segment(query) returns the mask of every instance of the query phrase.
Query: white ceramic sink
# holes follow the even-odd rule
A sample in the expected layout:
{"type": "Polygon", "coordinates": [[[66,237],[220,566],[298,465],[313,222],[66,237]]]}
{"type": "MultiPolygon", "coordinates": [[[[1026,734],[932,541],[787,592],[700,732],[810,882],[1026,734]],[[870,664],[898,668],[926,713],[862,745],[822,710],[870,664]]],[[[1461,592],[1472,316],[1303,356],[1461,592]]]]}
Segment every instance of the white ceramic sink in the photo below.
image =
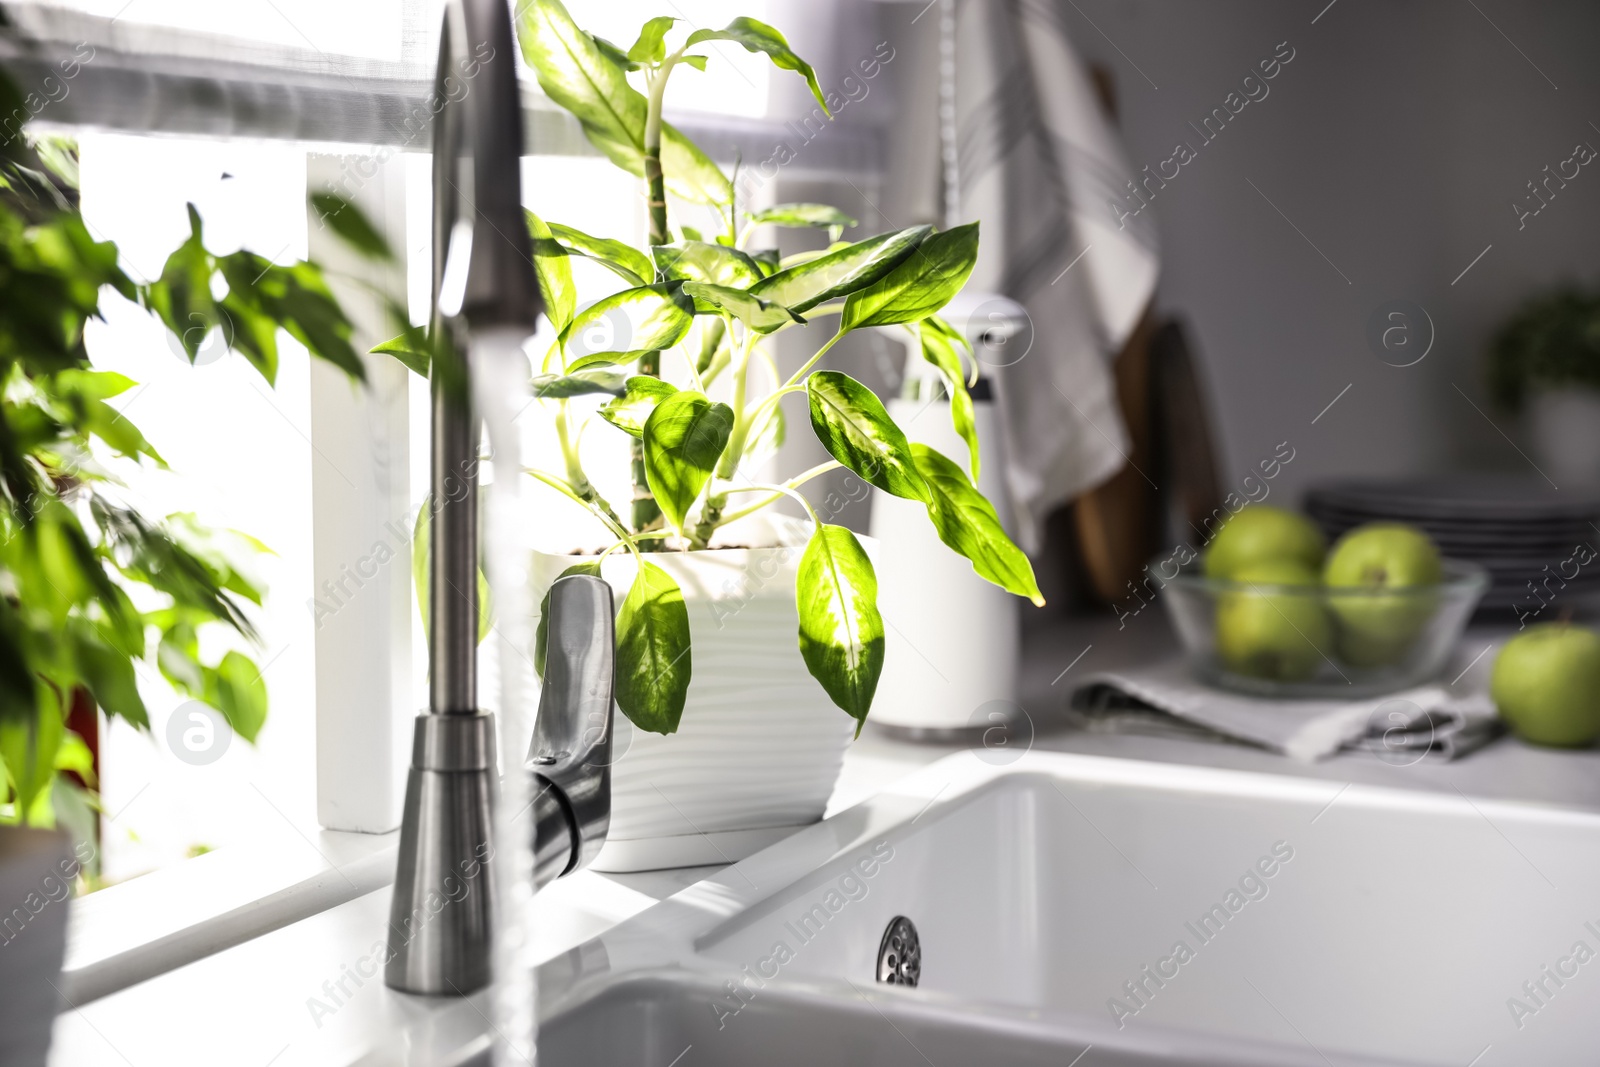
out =
{"type": "Polygon", "coordinates": [[[800,1063],[1136,1065],[1177,1064],[1593,1064],[1600,1041],[1600,859],[1600,817],[1497,802],[1130,761],[1033,752],[1002,769],[964,752],[671,898],[543,969],[541,1064],[629,1063],[653,1067],[800,1063]],[[875,983],[879,939],[893,917],[913,920],[922,943],[921,985],[913,990],[875,983]]]}

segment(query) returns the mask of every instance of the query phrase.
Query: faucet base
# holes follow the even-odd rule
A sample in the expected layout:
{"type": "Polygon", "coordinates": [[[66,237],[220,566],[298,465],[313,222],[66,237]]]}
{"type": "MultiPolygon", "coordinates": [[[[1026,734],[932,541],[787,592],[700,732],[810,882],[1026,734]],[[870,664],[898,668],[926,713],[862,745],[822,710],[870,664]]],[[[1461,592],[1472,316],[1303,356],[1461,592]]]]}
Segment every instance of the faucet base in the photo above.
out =
{"type": "Polygon", "coordinates": [[[403,992],[444,995],[465,995],[488,984],[493,905],[491,813],[498,782],[493,715],[481,712],[420,714],[415,723],[412,765],[408,777],[398,864],[391,906],[385,985],[403,992]]]}

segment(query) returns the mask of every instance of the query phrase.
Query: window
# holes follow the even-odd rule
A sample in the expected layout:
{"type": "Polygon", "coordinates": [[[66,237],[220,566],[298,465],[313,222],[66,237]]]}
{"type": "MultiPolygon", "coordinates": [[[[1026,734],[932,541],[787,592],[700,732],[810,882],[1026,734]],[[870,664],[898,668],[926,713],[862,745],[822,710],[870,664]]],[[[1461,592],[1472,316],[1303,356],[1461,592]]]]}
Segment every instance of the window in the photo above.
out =
{"type": "MultiPolygon", "coordinates": [[[[232,0],[71,0],[20,5],[16,20],[24,32],[66,51],[83,39],[96,50],[65,96],[34,119],[79,137],[84,216],[95,232],[118,243],[134,276],[152,279],[187,230],[185,202],[197,205],[213,252],[246,247],[279,263],[322,253],[307,225],[305,196],[318,153],[369,153],[384,128],[378,121],[336,114],[308,140],[304,128],[235,96],[267,67],[314,105],[325,92],[341,106],[415,94],[431,75],[442,0],[232,0]],[[213,78],[220,90],[165,105],[177,76],[213,78]],[[142,72],[151,100],[128,99],[122,81],[103,76],[132,67],[142,72]]],[[[148,736],[117,722],[104,730],[102,754],[103,874],[112,883],[177,863],[197,852],[315,828],[318,818],[318,692],[318,628],[313,605],[327,570],[327,527],[339,522],[313,509],[315,469],[341,447],[318,434],[317,391],[348,389],[342,382],[319,381],[304,350],[284,336],[276,389],[216,342],[191,366],[144,311],[114,301],[88,338],[92,359],[141,383],[115,401],[136,417],[171,466],[167,472],[122,465],[128,498],[153,515],[191,511],[203,526],[243,530],[272,550],[257,560],[268,594],[257,620],[271,712],[256,747],[235,738],[212,764],[179,758],[166,735],[189,728],[182,703],[153,669],[139,683],[153,719],[148,736]]],[[[574,126],[524,161],[528,203],[545,215],[598,234],[638,241],[646,227],[642,203],[629,197],[633,181],[587,148],[574,126]]],[[[700,139],[715,141],[722,115],[747,124],[728,127],[747,140],[767,108],[768,67],[738,46],[716,43],[708,70],[676,79],[672,95],[681,123],[700,139]]],[[[426,320],[430,271],[430,176],[426,134],[395,160],[400,208],[387,219],[396,246],[404,249],[407,295],[414,321],[426,320]]],[[[408,465],[395,509],[412,515],[427,491],[428,420],[426,383],[409,375],[403,386],[408,465]]],[[[395,710],[401,734],[394,774],[403,778],[411,715],[426,703],[426,653],[414,602],[407,594],[385,610],[404,614],[409,680],[395,710]]],[[[657,8],[643,0],[587,5],[582,16],[596,33],[622,42],[657,8]]],[[[765,15],[762,1],[704,0],[677,5],[690,25],[721,25],[736,14],[765,15]]],[[[573,508],[548,507],[550,540],[572,539],[588,520],[573,508]]],[[[597,434],[585,449],[617,451],[593,467],[625,474],[624,441],[597,434]]],[[[606,282],[602,267],[579,263],[580,281],[606,282]]],[[[402,543],[399,567],[409,590],[409,543],[402,543]]],[[[601,487],[615,498],[626,495],[621,484],[601,487]]]]}
{"type": "MultiPolygon", "coordinates": [[[[258,839],[288,818],[306,826],[314,822],[314,646],[312,618],[304,606],[311,593],[309,356],[285,337],[276,389],[241,358],[212,342],[193,367],[157,321],[133,305],[110,299],[108,319],[87,340],[96,366],[121,372],[141,384],[113,401],[138,422],[170,465],[170,472],[121,463],[129,497],[150,515],[192,511],[205,526],[245,530],[273,551],[257,560],[269,593],[256,619],[263,643],[255,658],[262,667],[272,711],[256,747],[235,738],[215,762],[187,762],[169,742],[168,717],[186,718],[184,705],[153,669],[138,680],[153,720],[150,735],[115,719],[102,735],[103,877],[113,882],[180,860],[190,852],[258,839]]],[[[117,242],[133,275],[146,279],[160,275],[164,258],[188,232],[185,203],[193,201],[204,219],[208,246],[221,253],[245,246],[283,263],[306,256],[306,152],[295,146],[91,134],[81,137],[83,213],[94,232],[117,242]]],[[[190,759],[208,759],[211,745],[200,745],[190,759]]]]}

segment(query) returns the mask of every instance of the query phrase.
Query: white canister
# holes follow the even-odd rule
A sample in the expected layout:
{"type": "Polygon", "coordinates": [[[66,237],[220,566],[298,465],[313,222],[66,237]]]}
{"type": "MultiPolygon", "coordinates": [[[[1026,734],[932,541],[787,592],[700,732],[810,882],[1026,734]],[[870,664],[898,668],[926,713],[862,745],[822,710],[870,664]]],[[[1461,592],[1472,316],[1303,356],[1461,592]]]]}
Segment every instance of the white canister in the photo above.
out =
{"type": "MultiPolygon", "coordinates": [[[[1015,714],[1020,618],[1019,599],[976,575],[969,561],[941,543],[922,503],[884,494],[875,494],[870,532],[880,543],[874,559],[886,636],[885,663],[868,723],[923,731],[991,727],[1015,714]]],[[[915,441],[937,450],[970,473],[968,448],[951,425],[949,401],[894,400],[887,406],[892,419],[915,441]]],[[[1002,447],[993,404],[979,399],[974,406],[981,461],[978,488],[995,506],[1004,526],[1011,527],[1003,481],[1002,447]]]]}

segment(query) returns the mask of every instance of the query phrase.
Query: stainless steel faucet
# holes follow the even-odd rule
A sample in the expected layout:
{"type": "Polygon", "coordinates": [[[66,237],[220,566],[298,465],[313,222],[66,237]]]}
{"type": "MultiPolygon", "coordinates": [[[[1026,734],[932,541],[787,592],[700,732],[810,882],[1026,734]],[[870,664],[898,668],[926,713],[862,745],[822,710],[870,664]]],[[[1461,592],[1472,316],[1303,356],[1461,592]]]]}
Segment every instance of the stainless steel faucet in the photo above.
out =
{"type": "MultiPolygon", "coordinates": [[[[471,402],[472,338],[489,332],[531,335],[541,306],[521,200],[522,113],[507,0],[448,0],[434,85],[433,214],[432,520],[429,589],[430,708],[416,719],[389,928],[386,985],[411,993],[465,995],[489,983],[494,911],[492,817],[499,780],[494,716],[478,707],[476,668],[478,636],[478,454],[481,425],[471,402]]],[[[609,821],[614,639],[611,590],[600,578],[573,575],[551,588],[545,676],[528,763],[505,767],[505,774],[530,774],[535,886],[587,865],[604,842],[609,821]]]]}

